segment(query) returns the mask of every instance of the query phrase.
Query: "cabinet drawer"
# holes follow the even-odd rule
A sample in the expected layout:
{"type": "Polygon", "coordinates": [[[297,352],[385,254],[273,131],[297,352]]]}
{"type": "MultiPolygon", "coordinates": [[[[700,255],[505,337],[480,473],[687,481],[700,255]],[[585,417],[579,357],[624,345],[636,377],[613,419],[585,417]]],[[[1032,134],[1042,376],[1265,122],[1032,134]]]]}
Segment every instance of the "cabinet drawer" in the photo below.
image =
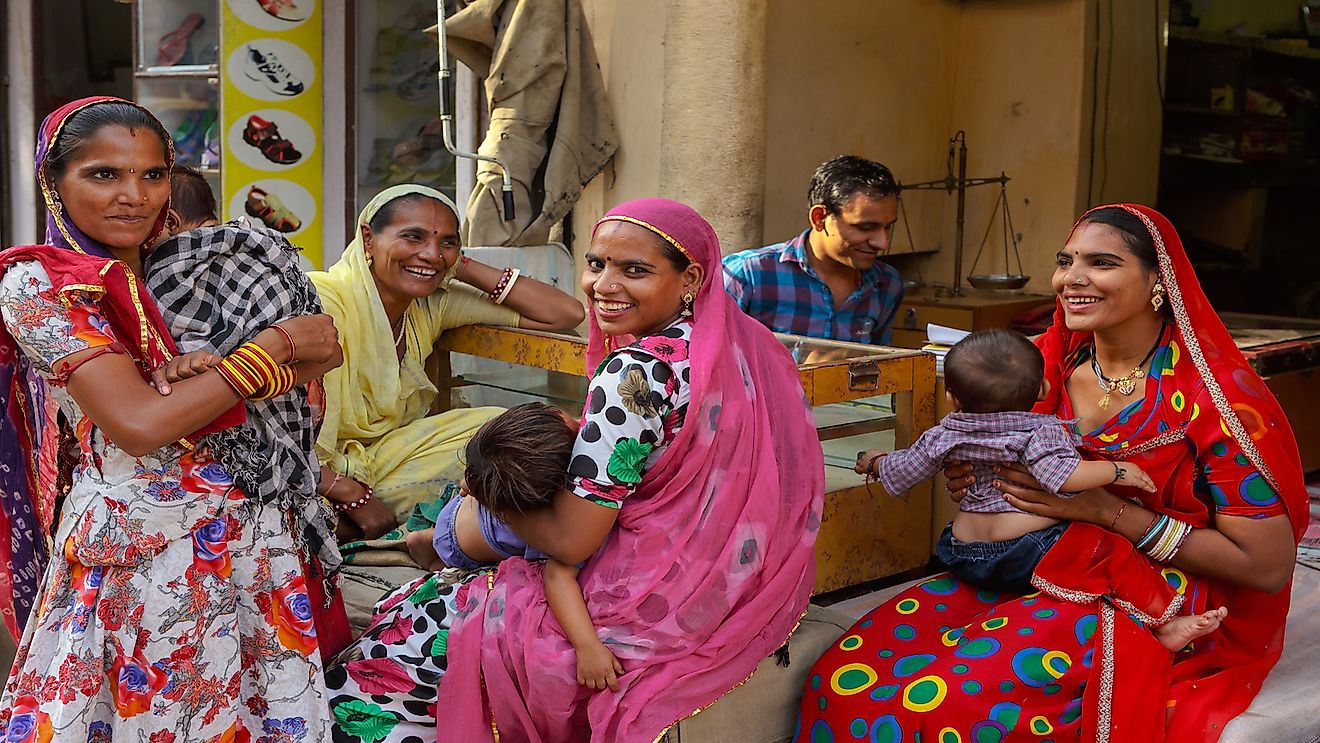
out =
{"type": "Polygon", "coordinates": [[[926,305],[917,305],[904,303],[899,306],[894,326],[895,330],[904,330],[920,332],[924,341],[927,324],[931,323],[970,331],[974,329],[974,310],[926,305]]]}

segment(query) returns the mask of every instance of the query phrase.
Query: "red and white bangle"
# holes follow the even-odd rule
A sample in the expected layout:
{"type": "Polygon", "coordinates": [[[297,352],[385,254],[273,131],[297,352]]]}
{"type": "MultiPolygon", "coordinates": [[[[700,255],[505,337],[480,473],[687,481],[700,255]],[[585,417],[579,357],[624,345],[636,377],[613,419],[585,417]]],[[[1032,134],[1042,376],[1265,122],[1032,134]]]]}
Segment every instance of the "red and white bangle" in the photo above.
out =
{"type": "Polygon", "coordinates": [[[520,269],[514,268],[505,268],[495,286],[491,291],[489,295],[492,301],[496,304],[502,304],[507,298],[513,287],[520,275],[520,269]]]}
{"type": "Polygon", "coordinates": [[[364,489],[364,493],[360,498],[348,503],[334,503],[333,508],[337,511],[342,513],[358,509],[372,499],[374,492],[372,488],[364,483],[359,482],[355,480],[364,489]]]}

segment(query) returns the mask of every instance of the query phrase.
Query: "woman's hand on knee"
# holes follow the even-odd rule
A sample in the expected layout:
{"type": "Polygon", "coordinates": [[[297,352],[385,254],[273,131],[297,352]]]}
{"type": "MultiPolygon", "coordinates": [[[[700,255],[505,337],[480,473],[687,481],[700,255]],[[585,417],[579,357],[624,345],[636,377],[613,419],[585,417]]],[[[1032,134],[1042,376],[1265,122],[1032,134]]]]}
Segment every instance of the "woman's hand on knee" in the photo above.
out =
{"type": "Polygon", "coordinates": [[[375,539],[397,527],[398,523],[395,515],[392,509],[380,501],[373,498],[357,508],[343,513],[361,529],[364,539],[375,539]]]}

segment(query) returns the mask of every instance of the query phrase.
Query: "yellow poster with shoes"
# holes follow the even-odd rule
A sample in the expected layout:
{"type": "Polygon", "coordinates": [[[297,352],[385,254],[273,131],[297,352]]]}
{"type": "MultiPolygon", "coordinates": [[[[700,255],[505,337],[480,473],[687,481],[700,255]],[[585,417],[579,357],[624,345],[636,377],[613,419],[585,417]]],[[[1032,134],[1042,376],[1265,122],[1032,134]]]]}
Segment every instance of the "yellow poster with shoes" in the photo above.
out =
{"type": "Polygon", "coordinates": [[[322,18],[318,0],[223,0],[220,64],[223,88],[222,207],[226,221],[244,215],[284,233],[313,267],[322,268],[323,237],[321,213],[323,168],[320,136],[323,117],[323,89],[320,79],[322,60],[322,18]]]}

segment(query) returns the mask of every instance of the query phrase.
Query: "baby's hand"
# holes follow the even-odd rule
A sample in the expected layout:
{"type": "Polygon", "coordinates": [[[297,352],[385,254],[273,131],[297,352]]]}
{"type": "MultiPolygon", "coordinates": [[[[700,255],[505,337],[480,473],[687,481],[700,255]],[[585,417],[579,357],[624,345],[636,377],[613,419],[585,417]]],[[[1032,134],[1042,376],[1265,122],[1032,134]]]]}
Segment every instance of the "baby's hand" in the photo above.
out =
{"type": "Polygon", "coordinates": [[[176,356],[156,369],[153,373],[151,383],[161,395],[169,395],[171,391],[171,384],[202,374],[220,364],[222,357],[205,351],[197,351],[176,356]]]}
{"type": "Polygon", "coordinates": [[[875,476],[877,473],[876,465],[881,457],[889,452],[882,450],[869,450],[860,453],[854,470],[858,474],[875,476]]]}
{"type": "Polygon", "coordinates": [[[603,643],[598,642],[583,648],[576,648],[578,683],[594,690],[602,690],[607,687],[613,691],[618,691],[618,676],[623,674],[624,670],[620,662],[603,643]]]}
{"type": "Polygon", "coordinates": [[[1157,488],[1152,478],[1139,467],[1129,462],[1114,462],[1119,472],[1116,483],[1138,488],[1150,492],[1155,492],[1157,488]]]}

